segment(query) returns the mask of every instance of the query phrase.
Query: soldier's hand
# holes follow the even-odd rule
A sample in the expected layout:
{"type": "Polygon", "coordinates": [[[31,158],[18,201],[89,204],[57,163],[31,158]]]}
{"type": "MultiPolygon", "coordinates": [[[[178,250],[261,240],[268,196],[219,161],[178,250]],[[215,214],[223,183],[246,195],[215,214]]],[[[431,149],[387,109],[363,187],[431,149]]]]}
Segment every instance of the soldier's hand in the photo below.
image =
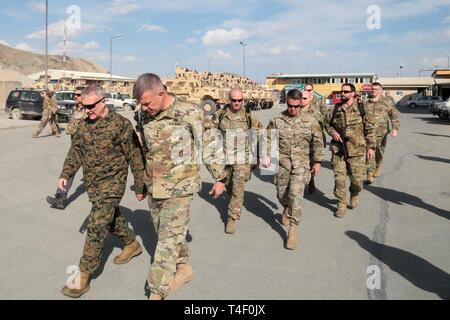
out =
{"type": "Polygon", "coordinates": [[[213,186],[209,193],[214,199],[218,198],[223,192],[225,188],[225,184],[221,182],[216,182],[213,186]]]}
{"type": "Polygon", "coordinates": [[[375,153],[373,149],[369,149],[367,152],[367,158],[370,160],[375,157],[375,153]]]}
{"type": "Polygon", "coordinates": [[[264,168],[269,168],[271,165],[271,160],[269,156],[265,155],[262,160],[262,164],[264,168]]]}
{"type": "Polygon", "coordinates": [[[335,131],[336,132],[333,132],[332,136],[333,140],[337,141],[341,143],[343,143],[343,141],[339,133],[335,131]]]}
{"type": "Polygon", "coordinates": [[[145,199],[146,197],[146,195],[144,194],[136,194],[136,197],[138,201],[141,201],[145,199]]]}
{"type": "Polygon", "coordinates": [[[316,176],[320,171],[321,167],[321,164],[319,163],[315,163],[312,168],[311,172],[312,176],[316,176]]]}
{"type": "Polygon", "coordinates": [[[398,131],[396,130],[392,130],[391,135],[393,138],[394,138],[398,136],[398,131]]]}
{"type": "Polygon", "coordinates": [[[67,183],[67,179],[62,178],[61,177],[58,181],[57,185],[58,189],[64,191],[64,192],[68,191],[66,189],[67,183]]]}

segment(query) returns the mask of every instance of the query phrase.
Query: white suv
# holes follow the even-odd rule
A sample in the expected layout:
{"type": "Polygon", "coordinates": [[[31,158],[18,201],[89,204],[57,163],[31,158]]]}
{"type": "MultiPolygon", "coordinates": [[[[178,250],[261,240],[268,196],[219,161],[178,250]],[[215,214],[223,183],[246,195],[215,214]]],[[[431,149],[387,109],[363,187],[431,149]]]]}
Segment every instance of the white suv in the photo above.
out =
{"type": "Polygon", "coordinates": [[[106,104],[109,106],[113,106],[114,109],[127,111],[131,111],[135,109],[137,104],[136,99],[132,99],[128,94],[114,93],[106,93],[105,96],[106,100],[106,104]]]}

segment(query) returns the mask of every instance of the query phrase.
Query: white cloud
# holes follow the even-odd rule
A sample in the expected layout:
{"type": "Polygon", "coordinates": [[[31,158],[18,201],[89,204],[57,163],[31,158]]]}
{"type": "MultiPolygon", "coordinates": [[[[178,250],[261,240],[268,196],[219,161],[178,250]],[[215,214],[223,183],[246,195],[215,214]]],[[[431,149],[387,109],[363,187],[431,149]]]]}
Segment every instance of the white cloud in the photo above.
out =
{"type": "Polygon", "coordinates": [[[31,46],[26,43],[22,43],[24,42],[17,44],[15,47],[15,49],[31,52],[35,52],[36,50],[31,47],[31,46]]]}
{"type": "Polygon", "coordinates": [[[450,23],[450,16],[448,16],[441,22],[446,23],[450,23]]]}
{"type": "MultiPolygon", "coordinates": [[[[68,37],[77,37],[83,34],[91,32],[102,31],[104,28],[98,26],[93,24],[87,23],[82,23],[80,29],[71,28],[67,28],[68,37]]],[[[62,39],[64,36],[64,28],[66,21],[64,20],[60,20],[57,22],[53,23],[48,26],[48,35],[49,39],[58,39],[58,38],[62,39]]],[[[45,39],[45,28],[44,30],[40,30],[27,35],[26,38],[29,39],[45,39]]]]}
{"type": "Polygon", "coordinates": [[[132,0],[114,0],[113,3],[110,3],[108,8],[107,8],[106,12],[114,16],[123,15],[127,15],[132,12],[141,9],[141,5],[132,0]]]}
{"type": "Polygon", "coordinates": [[[189,38],[187,39],[186,39],[184,43],[187,44],[194,44],[198,42],[197,38],[189,38]]]}
{"type": "Polygon", "coordinates": [[[282,52],[282,50],[280,46],[276,46],[276,47],[269,48],[268,51],[269,54],[275,56],[280,55],[282,52]]]}
{"type": "Polygon", "coordinates": [[[204,45],[226,45],[243,40],[247,39],[250,35],[250,33],[243,29],[239,28],[234,28],[230,30],[222,29],[224,28],[218,28],[220,29],[211,30],[205,33],[206,34],[202,37],[202,41],[204,45]]]}
{"type": "Polygon", "coordinates": [[[425,57],[420,60],[420,62],[422,67],[427,68],[432,68],[447,67],[448,62],[448,58],[446,57],[439,57],[433,58],[425,57]]]}
{"type": "Polygon", "coordinates": [[[159,32],[163,33],[167,31],[164,27],[156,25],[147,24],[143,24],[139,29],[139,31],[157,32],[159,32]]]}
{"type": "Polygon", "coordinates": [[[321,58],[323,58],[327,56],[327,54],[319,50],[315,50],[314,53],[314,57],[321,58]]]}
{"type": "Polygon", "coordinates": [[[0,40],[0,44],[7,46],[11,46],[10,45],[7,41],[3,40],[0,40]]]}
{"type": "Polygon", "coordinates": [[[85,49],[98,49],[100,46],[98,42],[94,41],[91,41],[86,43],[83,45],[84,50],[85,49]]]}
{"type": "Polygon", "coordinates": [[[120,60],[122,62],[128,63],[131,62],[137,62],[138,60],[138,58],[132,55],[128,55],[121,57],[120,60]]]}
{"type": "Polygon", "coordinates": [[[231,54],[227,52],[225,52],[221,50],[217,50],[217,51],[208,54],[208,57],[211,58],[219,60],[224,60],[229,59],[231,58],[231,54]]]}
{"type": "Polygon", "coordinates": [[[31,1],[27,3],[27,6],[31,8],[33,11],[38,12],[44,12],[46,11],[46,7],[44,2],[32,1],[31,1]]]}

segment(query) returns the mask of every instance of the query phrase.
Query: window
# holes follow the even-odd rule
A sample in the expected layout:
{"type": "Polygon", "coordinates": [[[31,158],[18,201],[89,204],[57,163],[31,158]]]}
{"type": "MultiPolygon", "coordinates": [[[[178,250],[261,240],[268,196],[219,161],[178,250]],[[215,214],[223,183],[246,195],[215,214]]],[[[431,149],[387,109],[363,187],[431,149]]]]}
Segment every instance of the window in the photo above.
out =
{"type": "Polygon", "coordinates": [[[23,91],[25,92],[22,92],[20,99],[26,101],[30,101],[31,96],[31,92],[27,91],[23,91]]]}
{"type": "Polygon", "coordinates": [[[8,99],[8,100],[12,101],[16,101],[19,100],[20,92],[18,91],[12,91],[9,96],[8,99]]]}
{"type": "Polygon", "coordinates": [[[41,99],[40,93],[38,92],[31,92],[31,95],[30,100],[33,101],[40,101],[41,99]]]}

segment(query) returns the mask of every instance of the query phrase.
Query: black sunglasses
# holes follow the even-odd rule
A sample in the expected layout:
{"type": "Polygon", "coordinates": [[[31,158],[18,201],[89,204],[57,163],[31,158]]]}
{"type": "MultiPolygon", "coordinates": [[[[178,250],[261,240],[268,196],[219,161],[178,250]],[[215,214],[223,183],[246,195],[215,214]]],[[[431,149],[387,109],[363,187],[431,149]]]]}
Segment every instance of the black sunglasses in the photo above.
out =
{"type": "Polygon", "coordinates": [[[310,92],[314,90],[312,89],[305,89],[305,91],[306,91],[310,92]]]}
{"type": "Polygon", "coordinates": [[[352,92],[354,91],[346,90],[341,90],[341,93],[347,94],[352,92]]]}
{"type": "Polygon", "coordinates": [[[287,107],[290,108],[299,108],[302,106],[300,105],[293,105],[287,104],[287,107]]]}
{"type": "Polygon", "coordinates": [[[81,97],[81,93],[77,93],[79,94],[75,94],[76,97],[81,97]]]}
{"type": "Polygon", "coordinates": [[[82,104],[82,106],[86,109],[90,110],[95,108],[97,105],[99,103],[105,99],[103,96],[101,99],[96,102],[92,104],[86,105],[87,104],[82,104]]]}
{"type": "Polygon", "coordinates": [[[231,99],[232,102],[239,102],[239,103],[243,101],[243,99],[231,99]]]}

